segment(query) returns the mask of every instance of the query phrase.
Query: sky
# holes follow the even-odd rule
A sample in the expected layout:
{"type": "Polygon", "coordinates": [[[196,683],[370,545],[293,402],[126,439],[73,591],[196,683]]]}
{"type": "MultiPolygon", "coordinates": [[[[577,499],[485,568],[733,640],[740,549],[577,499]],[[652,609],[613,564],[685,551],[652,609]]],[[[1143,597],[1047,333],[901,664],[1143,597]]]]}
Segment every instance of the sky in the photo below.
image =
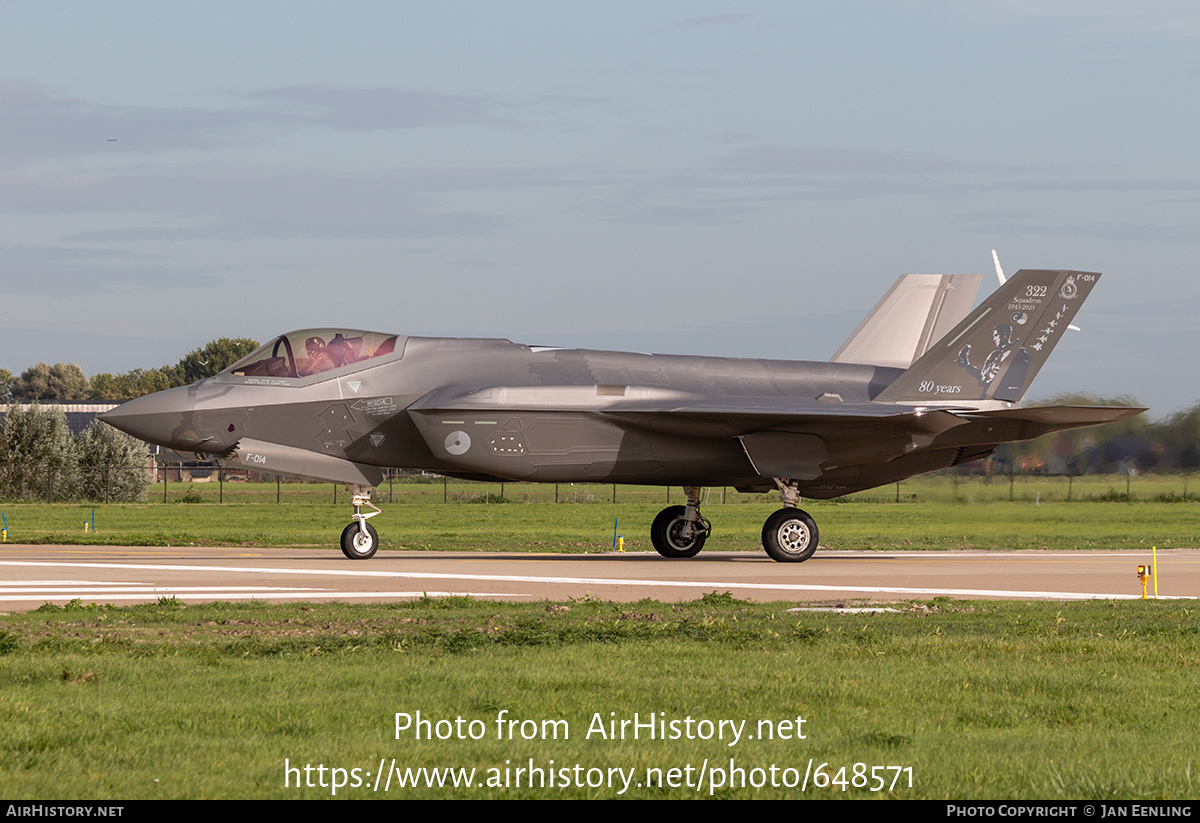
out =
{"type": "Polygon", "coordinates": [[[1026,396],[1034,400],[1065,392],[1134,396],[1157,419],[1200,401],[1200,276],[1200,7],[1189,0],[933,0],[773,2],[241,2],[0,2],[0,343],[0,367],[17,374],[36,362],[74,362],[90,374],[169,365],[216,337],[268,338],[305,327],[348,327],[415,335],[504,337],[529,344],[825,361],[900,273],[984,272],[980,299],[996,285],[991,249],[1006,269],[1061,268],[1104,272],[1104,277],[1026,396]]]}

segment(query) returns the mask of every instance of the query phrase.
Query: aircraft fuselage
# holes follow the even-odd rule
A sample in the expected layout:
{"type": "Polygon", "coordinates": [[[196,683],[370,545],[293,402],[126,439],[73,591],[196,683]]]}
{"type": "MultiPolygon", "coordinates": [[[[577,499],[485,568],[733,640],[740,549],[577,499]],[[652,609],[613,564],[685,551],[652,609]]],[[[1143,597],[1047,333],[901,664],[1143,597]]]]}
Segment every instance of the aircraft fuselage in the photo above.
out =
{"type": "MultiPolygon", "coordinates": [[[[902,370],[851,364],[666,355],[531,347],[500,339],[399,338],[393,354],[329,372],[298,378],[225,374],[127,403],[104,419],[174,450],[230,456],[244,440],[268,443],[375,467],[402,467],[452,475],[539,482],[606,482],[673,485],[691,483],[749,486],[764,484],[739,439],[776,417],[785,429],[784,414],[866,404],[902,370]],[[742,411],[741,416],[703,411],[703,405],[714,396],[742,411]],[[671,409],[699,408],[695,414],[676,416],[671,409]]],[[[279,471],[267,450],[239,450],[243,466],[279,471]]]]}

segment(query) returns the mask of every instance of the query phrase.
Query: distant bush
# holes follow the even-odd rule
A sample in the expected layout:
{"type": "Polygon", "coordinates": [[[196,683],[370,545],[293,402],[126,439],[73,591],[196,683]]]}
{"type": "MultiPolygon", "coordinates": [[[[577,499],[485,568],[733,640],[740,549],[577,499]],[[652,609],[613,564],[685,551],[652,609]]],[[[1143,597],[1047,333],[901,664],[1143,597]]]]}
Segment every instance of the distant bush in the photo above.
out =
{"type": "Polygon", "coordinates": [[[34,403],[25,410],[15,405],[6,408],[3,428],[0,432],[0,498],[13,500],[34,499],[57,501],[77,500],[127,502],[140,499],[149,485],[148,456],[143,443],[96,420],[78,437],[71,437],[63,411],[55,406],[42,407],[34,403]]]}

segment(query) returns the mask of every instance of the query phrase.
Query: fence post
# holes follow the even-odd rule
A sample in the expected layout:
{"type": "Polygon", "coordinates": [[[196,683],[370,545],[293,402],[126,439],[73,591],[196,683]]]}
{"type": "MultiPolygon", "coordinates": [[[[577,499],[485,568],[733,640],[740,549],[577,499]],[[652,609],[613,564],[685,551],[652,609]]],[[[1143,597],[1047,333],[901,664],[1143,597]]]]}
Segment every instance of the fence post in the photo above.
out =
{"type": "Polygon", "coordinates": [[[167,501],[167,485],[168,479],[167,464],[164,463],[162,468],[163,472],[163,502],[166,503],[167,501]]]}

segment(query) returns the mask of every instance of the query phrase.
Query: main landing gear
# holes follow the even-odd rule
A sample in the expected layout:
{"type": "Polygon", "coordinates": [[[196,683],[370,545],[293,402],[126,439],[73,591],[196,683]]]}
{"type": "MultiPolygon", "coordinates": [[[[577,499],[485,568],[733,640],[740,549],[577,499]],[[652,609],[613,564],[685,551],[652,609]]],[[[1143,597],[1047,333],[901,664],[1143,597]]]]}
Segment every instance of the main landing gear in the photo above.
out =
{"type": "MultiPolygon", "coordinates": [[[[779,562],[803,562],[814,554],[818,546],[818,529],[812,517],[797,507],[800,499],[797,482],[775,478],[784,507],[774,512],[765,522],[762,532],[762,544],[768,556],[779,562]]],[[[668,506],[656,516],[651,527],[651,540],[659,555],[670,558],[692,557],[701,551],[707,538],[711,533],[711,523],[699,513],[700,486],[683,487],[687,495],[687,506],[668,506]]]]}
{"type": "Polygon", "coordinates": [[[776,511],[766,520],[762,532],[762,544],[768,555],[777,562],[803,562],[814,554],[818,546],[818,530],[812,517],[797,507],[800,499],[797,485],[786,480],[774,479],[785,507],[776,511]]]}
{"type": "Polygon", "coordinates": [[[375,555],[379,546],[379,538],[377,532],[366,520],[382,512],[370,502],[371,486],[355,486],[351,488],[354,511],[354,519],[343,531],[341,537],[341,548],[345,556],[352,560],[365,560],[375,555]],[[363,506],[369,506],[373,511],[365,514],[361,511],[363,506]]]}
{"type": "Polygon", "coordinates": [[[651,538],[653,546],[660,555],[670,558],[682,558],[691,557],[700,552],[711,531],[711,523],[699,514],[699,501],[700,487],[690,486],[684,488],[687,495],[687,506],[668,506],[656,516],[651,527],[651,538]]]}

